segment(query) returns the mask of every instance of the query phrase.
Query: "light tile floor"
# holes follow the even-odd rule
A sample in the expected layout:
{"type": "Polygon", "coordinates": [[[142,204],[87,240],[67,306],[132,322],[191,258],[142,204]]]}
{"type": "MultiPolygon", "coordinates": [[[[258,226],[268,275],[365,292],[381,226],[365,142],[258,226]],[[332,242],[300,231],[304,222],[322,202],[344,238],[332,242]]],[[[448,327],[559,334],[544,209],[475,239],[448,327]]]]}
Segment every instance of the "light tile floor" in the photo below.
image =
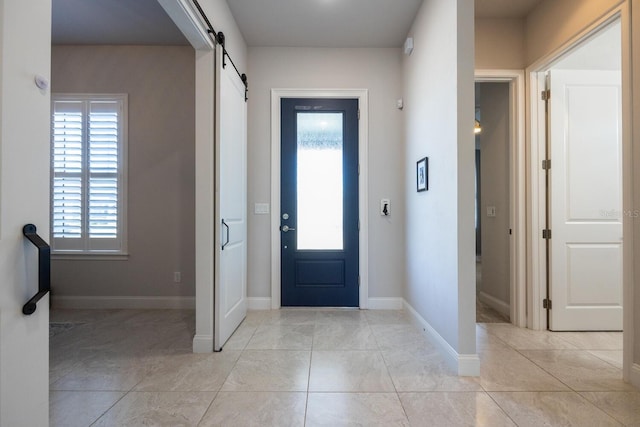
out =
{"type": "Polygon", "coordinates": [[[621,425],[640,426],[640,393],[621,380],[622,337],[620,333],[556,333],[532,331],[494,322],[477,325],[478,350],[481,360],[481,377],[459,378],[449,369],[436,347],[399,311],[317,310],[294,309],[275,311],[251,312],[219,354],[191,354],[191,342],[194,330],[194,311],[164,310],[56,310],[52,311],[50,362],[50,426],[340,426],[542,426],[598,426],[621,425]]]}

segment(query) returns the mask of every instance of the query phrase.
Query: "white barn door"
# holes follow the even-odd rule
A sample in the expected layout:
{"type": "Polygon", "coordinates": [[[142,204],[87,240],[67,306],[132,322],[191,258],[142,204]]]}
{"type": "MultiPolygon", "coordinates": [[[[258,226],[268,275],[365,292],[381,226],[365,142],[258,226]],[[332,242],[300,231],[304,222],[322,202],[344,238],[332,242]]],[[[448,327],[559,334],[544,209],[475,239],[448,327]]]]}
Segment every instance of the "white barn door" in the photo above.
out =
{"type": "Polygon", "coordinates": [[[48,426],[49,357],[49,296],[45,295],[38,303],[36,311],[30,315],[23,315],[22,306],[38,292],[38,250],[22,235],[23,225],[30,223],[36,225],[38,235],[49,242],[50,92],[48,87],[38,88],[33,80],[37,74],[49,80],[51,53],[51,2],[47,0],[22,1],[0,0],[0,290],[0,426],[48,426]]]}
{"type": "Polygon", "coordinates": [[[215,273],[214,311],[214,350],[219,351],[245,317],[247,310],[247,293],[246,289],[247,261],[246,237],[247,233],[246,180],[246,148],[247,110],[244,84],[229,61],[223,68],[222,46],[216,46],[216,53],[216,195],[216,220],[217,226],[215,273]]]}
{"type": "Polygon", "coordinates": [[[579,71],[553,70],[550,74],[550,111],[551,183],[550,187],[551,243],[551,292],[550,329],[555,331],[570,330],[622,330],[622,170],[621,79],[619,71],[579,71]]]}

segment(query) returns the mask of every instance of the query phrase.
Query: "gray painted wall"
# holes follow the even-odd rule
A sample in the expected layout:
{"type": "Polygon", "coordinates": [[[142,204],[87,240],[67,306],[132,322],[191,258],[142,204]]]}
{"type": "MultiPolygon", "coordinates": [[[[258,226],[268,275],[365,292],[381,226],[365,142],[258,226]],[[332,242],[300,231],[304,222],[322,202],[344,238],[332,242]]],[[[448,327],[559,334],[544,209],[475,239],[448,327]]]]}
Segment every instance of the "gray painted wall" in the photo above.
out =
{"type": "Polygon", "coordinates": [[[474,38],[473,3],[466,0],[425,0],[410,32],[414,39],[414,52],[404,58],[404,79],[406,150],[405,164],[407,273],[405,299],[459,354],[475,354],[475,244],[474,208],[475,190],[475,153],[473,132],[474,108],[474,86],[473,82],[474,38]],[[417,194],[415,187],[415,162],[425,156],[429,156],[429,191],[417,194]]]}
{"type": "Polygon", "coordinates": [[[475,69],[524,69],[526,65],[525,58],[524,19],[497,18],[475,18],[475,69]]]}
{"type": "Polygon", "coordinates": [[[194,158],[195,140],[194,103],[195,91],[194,50],[187,46],[171,47],[149,46],[54,46],[52,53],[52,92],[83,93],[127,93],[129,97],[128,245],[129,249],[129,260],[53,260],[52,265],[52,287],[54,296],[194,296],[194,218],[195,192],[194,158]],[[174,284],[173,271],[182,272],[182,284],[174,284]]]}
{"type": "Polygon", "coordinates": [[[250,79],[248,146],[248,219],[248,297],[270,297],[271,252],[270,239],[270,215],[253,215],[254,203],[270,203],[271,88],[324,89],[369,89],[369,230],[369,297],[401,297],[404,278],[404,243],[403,143],[402,112],[396,108],[396,100],[402,96],[401,75],[401,50],[394,48],[371,49],[279,48],[249,48],[249,73],[250,79]],[[390,198],[392,215],[386,218],[379,216],[380,198],[390,198]]]}

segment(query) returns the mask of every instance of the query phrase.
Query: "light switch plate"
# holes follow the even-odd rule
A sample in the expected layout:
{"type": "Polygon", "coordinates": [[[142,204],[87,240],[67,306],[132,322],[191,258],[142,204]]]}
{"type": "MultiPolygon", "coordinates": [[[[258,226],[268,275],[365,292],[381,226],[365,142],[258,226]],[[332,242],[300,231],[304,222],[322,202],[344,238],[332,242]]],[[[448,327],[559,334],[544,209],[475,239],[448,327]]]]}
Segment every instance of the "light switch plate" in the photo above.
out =
{"type": "Polygon", "coordinates": [[[490,217],[496,217],[496,207],[494,206],[488,206],[487,209],[487,216],[490,217]]]}
{"type": "Polygon", "coordinates": [[[388,199],[381,199],[380,208],[380,215],[383,216],[389,216],[390,214],[390,200],[388,199]],[[385,210],[385,205],[386,207],[386,213],[385,210]]]}
{"type": "Polygon", "coordinates": [[[270,207],[268,203],[255,203],[254,206],[254,214],[260,215],[269,214],[270,210],[270,207]]]}

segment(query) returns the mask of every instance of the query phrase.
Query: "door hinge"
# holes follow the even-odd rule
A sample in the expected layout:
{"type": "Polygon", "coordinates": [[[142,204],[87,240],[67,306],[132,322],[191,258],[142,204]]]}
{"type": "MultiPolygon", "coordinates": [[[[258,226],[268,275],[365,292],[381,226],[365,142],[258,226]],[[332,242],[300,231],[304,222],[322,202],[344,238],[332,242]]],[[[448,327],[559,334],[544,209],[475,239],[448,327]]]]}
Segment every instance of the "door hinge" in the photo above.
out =
{"type": "Polygon", "coordinates": [[[550,299],[546,298],[543,301],[543,308],[546,309],[552,309],[552,301],[550,299]]]}
{"type": "Polygon", "coordinates": [[[542,169],[545,170],[550,170],[551,168],[551,160],[549,159],[547,160],[542,160],[542,169]]]}
{"type": "Polygon", "coordinates": [[[361,283],[360,279],[360,277],[358,274],[358,285],[359,287],[361,283]]]}
{"type": "Polygon", "coordinates": [[[545,229],[543,230],[542,231],[542,235],[543,239],[551,239],[551,230],[549,229],[545,229]]]}
{"type": "Polygon", "coordinates": [[[550,89],[546,89],[541,92],[541,98],[543,101],[547,101],[550,100],[551,92],[550,94],[550,89]]]}
{"type": "Polygon", "coordinates": [[[357,225],[358,231],[360,231],[360,221],[359,219],[357,225]]]}
{"type": "Polygon", "coordinates": [[[357,112],[357,117],[359,121],[360,119],[360,109],[358,109],[357,112]]]}

